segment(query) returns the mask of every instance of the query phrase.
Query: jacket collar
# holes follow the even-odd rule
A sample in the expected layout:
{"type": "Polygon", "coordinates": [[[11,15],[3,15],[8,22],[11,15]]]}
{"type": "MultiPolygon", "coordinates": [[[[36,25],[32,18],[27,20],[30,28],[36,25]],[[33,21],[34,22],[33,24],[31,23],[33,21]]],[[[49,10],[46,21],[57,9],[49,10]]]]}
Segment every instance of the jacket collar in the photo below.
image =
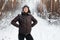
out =
{"type": "Polygon", "coordinates": [[[21,15],[30,15],[28,13],[22,12],[21,15]]]}

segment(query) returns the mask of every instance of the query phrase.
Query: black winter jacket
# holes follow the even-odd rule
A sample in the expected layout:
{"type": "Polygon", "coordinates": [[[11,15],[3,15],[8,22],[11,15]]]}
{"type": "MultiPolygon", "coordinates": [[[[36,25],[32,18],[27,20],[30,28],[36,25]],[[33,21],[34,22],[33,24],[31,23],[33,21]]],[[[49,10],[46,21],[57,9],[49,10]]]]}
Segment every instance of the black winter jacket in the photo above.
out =
{"type": "Polygon", "coordinates": [[[15,17],[11,22],[11,24],[19,28],[19,33],[25,34],[26,35],[30,33],[31,32],[31,28],[35,25],[37,24],[37,20],[30,14],[27,14],[23,13],[21,14],[17,14],[19,15],[15,17]],[[16,23],[18,20],[19,24],[16,23]]]}

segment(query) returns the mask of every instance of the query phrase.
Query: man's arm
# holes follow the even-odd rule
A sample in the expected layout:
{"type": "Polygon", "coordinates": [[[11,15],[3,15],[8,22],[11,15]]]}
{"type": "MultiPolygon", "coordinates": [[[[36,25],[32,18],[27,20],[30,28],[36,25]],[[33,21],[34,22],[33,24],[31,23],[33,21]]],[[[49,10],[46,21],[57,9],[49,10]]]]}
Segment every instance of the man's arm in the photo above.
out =
{"type": "Polygon", "coordinates": [[[19,24],[15,23],[18,21],[19,17],[19,15],[15,17],[11,22],[11,24],[17,27],[19,27],[19,24]]]}
{"type": "Polygon", "coordinates": [[[37,24],[37,20],[32,16],[32,22],[33,20],[32,27],[36,25],[37,24]]]}

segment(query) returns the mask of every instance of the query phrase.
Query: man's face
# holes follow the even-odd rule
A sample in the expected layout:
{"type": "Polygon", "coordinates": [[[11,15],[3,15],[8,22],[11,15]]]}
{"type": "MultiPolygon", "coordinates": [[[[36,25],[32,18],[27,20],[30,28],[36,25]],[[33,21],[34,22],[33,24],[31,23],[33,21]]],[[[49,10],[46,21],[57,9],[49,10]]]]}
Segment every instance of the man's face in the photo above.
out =
{"type": "Polygon", "coordinates": [[[25,14],[26,13],[28,12],[28,8],[26,6],[24,9],[25,14]]]}

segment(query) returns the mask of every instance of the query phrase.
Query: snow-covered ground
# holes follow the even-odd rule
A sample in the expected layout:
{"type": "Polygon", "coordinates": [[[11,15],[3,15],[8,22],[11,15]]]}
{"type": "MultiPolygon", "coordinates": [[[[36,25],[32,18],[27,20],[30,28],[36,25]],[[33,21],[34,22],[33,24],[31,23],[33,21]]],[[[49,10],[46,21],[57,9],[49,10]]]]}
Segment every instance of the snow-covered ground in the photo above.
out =
{"type": "MultiPolygon", "coordinates": [[[[34,40],[60,40],[60,26],[56,26],[56,25],[50,25],[48,22],[49,22],[37,16],[35,12],[33,16],[38,20],[38,24],[36,26],[32,28],[32,31],[31,33],[34,39],[34,40]]],[[[10,24],[11,21],[14,17],[13,18],[11,17],[7,19],[7,18],[6,18],[3,20],[6,23],[0,24],[1,25],[1,28],[0,28],[0,40],[18,40],[18,28],[15,27],[13,25],[10,24]],[[12,18],[12,19],[11,18],[12,18]],[[4,27],[5,26],[5,27],[4,27]]]]}
{"type": "Polygon", "coordinates": [[[56,25],[51,25],[48,23],[49,22],[39,17],[35,14],[34,13],[34,17],[38,20],[38,24],[33,28],[32,33],[32,34],[35,39],[36,40],[60,40],[60,37],[59,39],[60,35],[60,26],[56,25]]]}
{"type": "MultiPolygon", "coordinates": [[[[38,24],[32,28],[32,32],[31,32],[32,36],[33,36],[34,40],[60,40],[60,26],[59,25],[54,25],[54,24],[50,25],[49,22],[47,20],[42,19],[41,17],[37,16],[36,12],[35,11],[33,16],[37,19],[38,22],[38,24]]],[[[1,20],[0,20],[0,40],[18,40],[18,31],[19,29],[13,26],[13,25],[12,26],[10,22],[11,22],[11,20],[18,15],[20,13],[20,9],[16,10],[15,12],[13,12],[14,14],[12,14],[12,12],[8,12],[9,14],[1,20]]],[[[29,3],[28,0],[26,1],[26,3],[30,7],[31,11],[35,10],[35,6],[36,6],[36,1],[31,0],[29,3]],[[31,4],[30,3],[31,3],[31,4]],[[30,5],[29,4],[30,4],[30,5]]],[[[24,1],[23,4],[24,4],[24,1]]]]}

